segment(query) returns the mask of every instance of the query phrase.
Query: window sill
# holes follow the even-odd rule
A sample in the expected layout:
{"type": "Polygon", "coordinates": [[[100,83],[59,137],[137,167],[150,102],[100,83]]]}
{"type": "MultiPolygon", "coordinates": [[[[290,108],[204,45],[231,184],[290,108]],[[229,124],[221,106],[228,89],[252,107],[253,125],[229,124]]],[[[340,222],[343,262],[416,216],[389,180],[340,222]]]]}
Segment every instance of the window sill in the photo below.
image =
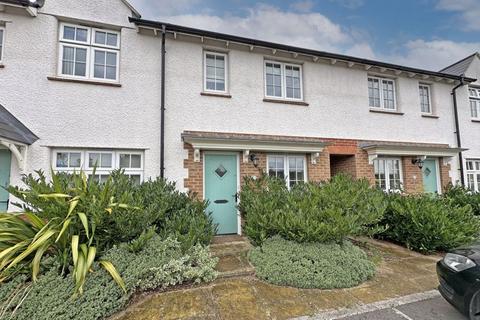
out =
{"type": "Polygon", "coordinates": [[[480,123],[480,119],[471,119],[472,122],[480,123]]]}
{"type": "Polygon", "coordinates": [[[369,111],[375,113],[391,114],[394,115],[404,115],[404,113],[402,112],[394,111],[390,111],[382,109],[370,108],[369,111]]]}
{"type": "Polygon", "coordinates": [[[422,114],[421,116],[425,118],[433,118],[438,119],[439,117],[439,116],[431,114],[422,114]]]}
{"type": "Polygon", "coordinates": [[[205,96],[215,97],[224,98],[231,98],[233,97],[229,94],[221,93],[205,92],[200,92],[200,95],[205,96]]]}
{"type": "Polygon", "coordinates": [[[287,100],[274,99],[264,98],[263,100],[264,102],[273,103],[286,104],[304,106],[309,106],[309,104],[303,101],[299,101],[287,100]]]}
{"type": "Polygon", "coordinates": [[[97,85],[107,86],[114,87],[120,87],[123,86],[119,83],[111,82],[107,82],[91,80],[76,79],[72,78],[67,78],[55,76],[48,76],[47,79],[51,81],[69,82],[72,83],[80,83],[84,84],[97,85]]]}

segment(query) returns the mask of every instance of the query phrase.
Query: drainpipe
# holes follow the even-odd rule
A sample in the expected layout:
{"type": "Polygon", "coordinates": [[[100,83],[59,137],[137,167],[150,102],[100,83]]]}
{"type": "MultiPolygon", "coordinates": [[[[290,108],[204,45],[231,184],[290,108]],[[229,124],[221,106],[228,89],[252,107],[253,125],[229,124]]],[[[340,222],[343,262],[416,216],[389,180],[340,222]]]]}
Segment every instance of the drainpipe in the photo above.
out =
{"type": "Polygon", "coordinates": [[[165,130],[165,72],[166,74],[165,67],[165,57],[166,53],[165,46],[166,30],[166,26],[162,24],[162,31],[161,54],[161,120],[160,129],[161,133],[160,142],[160,177],[163,178],[165,177],[165,149],[164,144],[165,138],[164,140],[165,130]]]}
{"type": "MultiPolygon", "coordinates": [[[[454,114],[455,122],[455,131],[457,142],[458,149],[462,147],[461,141],[461,137],[459,123],[458,111],[457,102],[456,90],[461,87],[465,85],[464,76],[463,74],[458,85],[454,87],[451,93],[453,97],[454,114]]],[[[464,171],[463,156],[461,150],[459,153],[459,164],[461,186],[465,186],[464,171]]]]}

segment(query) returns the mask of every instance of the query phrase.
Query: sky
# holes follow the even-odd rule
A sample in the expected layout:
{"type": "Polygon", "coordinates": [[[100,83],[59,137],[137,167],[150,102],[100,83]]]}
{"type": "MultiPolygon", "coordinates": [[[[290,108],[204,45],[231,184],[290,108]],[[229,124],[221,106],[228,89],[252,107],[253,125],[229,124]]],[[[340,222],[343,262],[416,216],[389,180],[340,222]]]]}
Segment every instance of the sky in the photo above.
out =
{"type": "Polygon", "coordinates": [[[300,0],[294,1],[208,0],[129,0],[141,13],[143,18],[280,43],[377,60],[436,71],[480,50],[480,0],[300,0]]]}

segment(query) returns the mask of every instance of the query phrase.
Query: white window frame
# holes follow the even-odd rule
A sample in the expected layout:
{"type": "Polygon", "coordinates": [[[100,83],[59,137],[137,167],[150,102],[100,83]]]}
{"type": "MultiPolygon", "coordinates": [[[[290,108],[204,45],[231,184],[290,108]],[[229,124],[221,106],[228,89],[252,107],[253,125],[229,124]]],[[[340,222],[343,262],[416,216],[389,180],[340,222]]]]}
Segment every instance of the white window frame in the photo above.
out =
{"type": "Polygon", "coordinates": [[[476,120],[480,120],[480,88],[470,87],[468,88],[469,98],[469,107],[470,115],[471,119],[476,120]],[[472,100],[476,102],[476,107],[477,117],[472,116],[471,103],[472,100]],[[476,96],[471,95],[471,90],[475,91],[476,92],[476,96]]]}
{"type": "Polygon", "coordinates": [[[0,60],[0,65],[3,62],[5,53],[5,46],[6,32],[6,28],[2,26],[0,26],[0,31],[2,31],[2,35],[0,37],[1,43],[0,60]]]}
{"type": "Polygon", "coordinates": [[[283,157],[284,161],[284,179],[288,189],[291,189],[290,185],[289,166],[289,159],[293,157],[299,157],[303,158],[303,162],[304,166],[303,170],[304,174],[304,178],[303,182],[308,182],[307,163],[306,155],[302,154],[267,154],[267,174],[269,174],[269,158],[272,157],[283,157]]]}
{"type": "Polygon", "coordinates": [[[83,170],[88,177],[92,176],[94,168],[89,166],[89,156],[91,153],[112,154],[112,164],[110,168],[105,168],[97,167],[95,170],[95,175],[110,175],[113,170],[121,169],[120,166],[120,154],[125,154],[140,155],[141,168],[122,168],[127,176],[132,176],[136,175],[140,176],[140,181],[144,182],[144,162],[145,157],[144,152],[132,150],[107,150],[103,149],[99,150],[91,149],[52,149],[52,168],[57,172],[62,172],[71,173],[83,170]],[[56,166],[57,160],[57,153],[81,153],[81,167],[73,167],[65,168],[56,166]]]}
{"type": "Polygon", "coordinates": [[[215,93],[221,93],[225,94],[228,93],[229,83],[229,76],[228,71],[229,73],[228,62],[229,62],[227,53],[218,52],[214,51],[204,51],[203,58],[203,90],[204,92],[215,93]],[[207,89],[207,55],[223,56],[224,58],[225,67],[224,69],[225,73],[224,77],[225,87],[223,91],[221,90],[217,90],[207,89]]]}
{"type": "Polygon", "coordinates": [[[121,36],[120,32],[112,30],[95,28],[86,26],[66,23],[59,23],[59,43],[58,48],[59,52],[58,57],[57,76],[64,78],[86,80],[91,80],[110,83],[118,83],[120,74],[121,36]],[[63,64],[63,47],[69,47],[82,48],[87,50],[86,65],[86,69],[85,76],[72,75],[62,74],[63,64]],[[94,50],[99,50],[109,52],[114,52],[117,54],[116,61],[116,79],[98,78],[94,77],[94,50]],[[87,29],[87,42],[65,39],[64,38],[64,27],[80,28],[87,29]],[[94,38],[96,31],[115,34],[117,35],[117,46],[110,46],[95,43],[94,38]]]}
{"type": "Polygon", "coordinates": [[[368,104],[371,109],[378,110],[382,110],[394,112],[398,111],[397,99],[397,95],[396,80],[392,78],[375,76],[373,75],[368,75],[367,82],[367,86],[368,104]],[[379,81],[379,93],[380,105],[379,107],[371,106],[370,105],[369,101],[370,97],[368,91],[368,83],[370,79],[375,79],[379,81]],[[384,80],[393,82],[393,101],[394,107],[393,109],[387,108],[386,109],[384,97],[383,82],[384,80]]]}
{"type": "Polygon", "coordinates": [[[433,114],[433,110],[431,96],[432,92],[431,90],[432,86],[430,84],[420,83],[419,84],[419,89],[420,107],[421,113],[424,114],[430,115],[433,114]],[[424,112],[422,109],[422,102],[420,92],[420,88],[423,87],[427,88],[428,95],[427,96],[428,100],[429,112],[424,112]]]}
{"type": "Polygon", "coordinates": [[[116,82],[119,77],[119,68],[120,56],[119,58],[120,53],[118,50],[114,50],[108,49],[104,47],[92,47],[91,50],[91,55],[90,72],[91,78],[97,81],[112,81],[116,82]],[[116,79],[100,78],[95,77],[94,69],[95,67],[95,50],[99,51],[116,53],[116,79]]]}
{"type": "Polygon", "coordinates": [[[298,64],[273,60],[264,60],[264,94],[265,98],[270,99],[282,100],[295,101],[304,101],[303,84],[303,64],[298,64]],[[282,95],[281,97],[273,96],[269,96],[267,93],[267,63],[275,64],[279,64],[281,68],[281,85],[282,95]],[[291,98],[287,97],[286,88],[286,66],[299,67],[300,87],[300,98],[291,98]]]}
{"type": "MultiPolygon", "coordinates": [[[[399,161],[399,168],[400,182],[401,188],[403,188],[404,182],[403,170],[402,166],[403,166],[402,158],[396,157],[384,157],[380,156],[373,161],[385,161],[385,164],[388,160],[399,161]]],[[[384,191],[387,192],[398,192],[402,190],[400,189],[392,189],[390,185],[389,173],[387,171],[387,166],[385,165],[385,188],[384,191]]],[[[375,176],[375,184],[377,184],[377,180],[375,176]]],[[[374,177],[376,174],[374,169],[374,171],[374,177]]]]}
{"type": "Polygon", "coordinates": [[[473,175],[473,179],[474,189],[470,191],[479,192],[480,192],[480,170],[476,167],[478,162],[479,168],[480,166],[480,159],[467,159],[466,162],[466,175],[467,187],[470,187],[468,181],[468,177],[469,175],[473,175]],[[469,169],[469,163],[471,162],[473,166],[473,169],[469,169]]]}

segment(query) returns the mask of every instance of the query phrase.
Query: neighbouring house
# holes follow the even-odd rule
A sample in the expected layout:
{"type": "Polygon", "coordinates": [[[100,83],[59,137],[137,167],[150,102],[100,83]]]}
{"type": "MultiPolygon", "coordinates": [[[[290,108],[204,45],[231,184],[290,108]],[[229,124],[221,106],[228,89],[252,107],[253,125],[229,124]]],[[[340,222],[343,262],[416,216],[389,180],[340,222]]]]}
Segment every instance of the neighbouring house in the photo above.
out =
{"type": "Polygon", "coordinates": [[[458,144],[452,90],[461,83],[474,83],[474,78],[446,72],[436,72],[229,35],[143,19],[127,2],[123,0],[82,2],[72,0],[0,1],[0,81],[0,104],[4,106],[8,126],[27,132],[32,139],[21,142],[0,134],[4,157],[13,157],[11,162],[0,161],[0,184],[19,184],[20,174],[39,169],[71,172],[84,168],[94,179],[105,180],[112,169],[122,168],[137,181],[160,175],[176,182],[179,190],[188,190],[209,201],[209,208],[222,234],[241,233],[241,218],[236,208],[237,196],[243,177],[266,174],[284,178],[289,187],[304,181],[323,181],[338,173],[346,173],[358,178],[366,178],[386,191],[402,189],[407,192],[442,192],[446,185],[461,180],[459,153],[469,147],[458,144]]]}
{"type": "MultiPolygon", "coordinates": [[[[464,173],[463,181],[466,186],[472,190],[480,192],[480,81],[466,83],[466,85],[457,89],[457,108],[459,123],[460,140],[461,146],[467,149],[462,154],[464,173]]],[[[480,79],[480,53],[477,52],[440,71],[460,76],[463,76],[471,78],[480,79]]]]}

